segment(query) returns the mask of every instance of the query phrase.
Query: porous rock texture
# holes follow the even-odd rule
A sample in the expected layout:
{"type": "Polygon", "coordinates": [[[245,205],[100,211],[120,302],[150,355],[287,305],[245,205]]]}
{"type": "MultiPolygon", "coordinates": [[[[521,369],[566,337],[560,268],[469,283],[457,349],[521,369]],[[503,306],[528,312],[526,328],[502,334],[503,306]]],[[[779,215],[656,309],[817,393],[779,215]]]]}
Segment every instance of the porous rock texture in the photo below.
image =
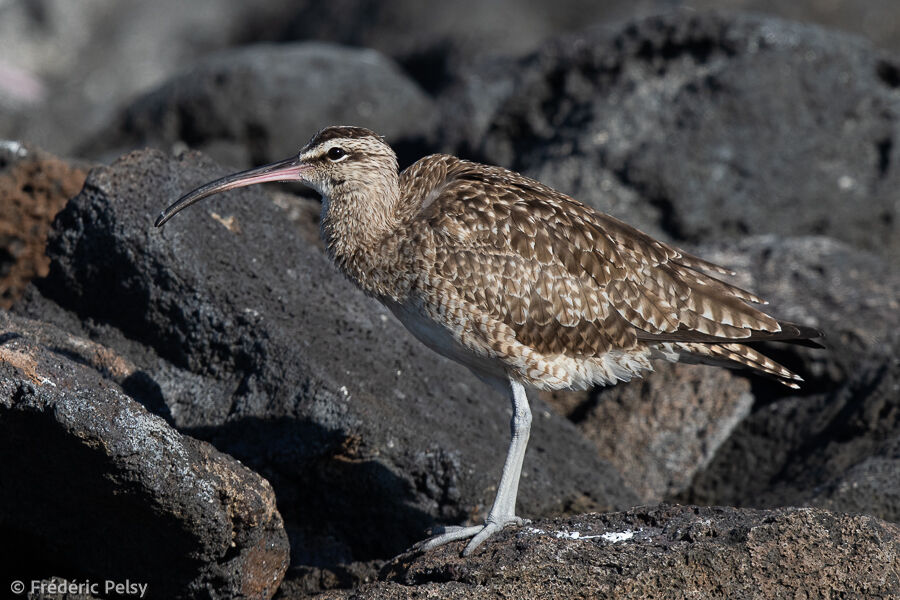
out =
{"type": "Polygon", "coordinates": [[[702,475],[679,498],[683,501],[744,506],[812,505],[869,514],[893,521],[900,519],[900,494],[896,475],[900,470],[900,455],[897,451],[900,432],[900,274],[895,263],[831,239],[819,237],[780,239],[772,235],[747,238],[727,249],[709,247],[703,255],[732,264],[741,274],[737,282],[751,287],[772,301],[772,309],[792,320],[815,324],[826,331],[825,350],[796,347],[766,349],[787,364],[802,367],[807,381],[799,393],[782,396],[772,394],[770,383],[754,382],[754,394],[761,400],[754,411],[738,426],[702,475]]]}
{"type": "MultiPolygon", "coordinates": [[[[394,7],[342,1],[318,12],[324,19],[299,25],[282,16],[309,10],[255,2],[252,16],[235,29],[191,29],[190,47],[174,33],[165,59],[193,66],[125,106],[115,106],[121,118],[95,128],[98,111],[109,111],[110,95],[96,100],[97,111],[78,113],[79,94],[97,94],[96,77],[72,85],[64,110],[29,122],[47,123],[55,140],[94,159],[145,143],[181,153],[187,144],[216,157],[221,165],[195,154],[128,153],[112,165],[96,169],[53,225],[48,276],[28,288],[0,331],[0,369],[33,393],[15,392],[28,401],[72,391],[60,384],[70,369],[93,391],[55,404],[61,416],[79,406],[104,413],[112,397],[198,457],[210,441],[270,513],[270,481],[290,541],[290,565],[277,594],[282,598],[303,598],[332,587],[342,597],[896,597],[896,526],[874,519],[898,520],[897,60],[860,39],[811,26],[740,14],[677,12],[555,39],[524,59],[480,51],[461,38],[430,37],[426,28],[408,40],[378,38],[403,25],[394,7]],[[317,129],[337,121],[368,126],[387,135],[406,163],[434,147],[513,167],[737,272],[736,284],[759,292],[782,317],[826,330],[826,350],[782,345],[764,348],[807,380],[799,393],[738,372],[663,364],[644,380],[572,397],[533,398],[535,421],[519,497],[519,513],[541,519],[527,527],[506,530],[464,562],[458,557],[459,543],[427,553],[402,553],[433,525],[481,520],[493,494],[508,439],[508,401],[478,383],[464,369],[432,354],[409,336],[385,309],[361,295],[328,264],[314,233],[318,202],[286,192],[246,189],[207,200],[179,215],[160,232],[151,221],[163,207],[189,189],[235,168],[291,155],[317,129]],[[196,62],[197,55],[227,44],[229,36],[256,40],[251,30],[272,32],[266,39],[300,36],[356,42],[402,57],[403,70],[378,53],[320,44],[254,45],[196,62]],[[552,515],[626,508],[667,498],[748,509],[640,508],[624,513],[547,521],[552,515]],[[344,14],[364,12],[370,29],[328,34],[344,14]],[[815,505],[834,511],[773,508],[784,505],[815,505]]],[[[239,544],[223,559],[204,549],[194,571],[163,588],[171,596],[233,595],[254,564],[239,544]],[[199,573],[225,572],[196,595],[199,573]]],[[[99,571],[74,549],[44,556],[47,520],[27,531],[6,527],[34,578],[66,577],[73,580],[99,571]]],[[[67,519],[57,529],[56,548],[81,548],[81,513],[67,519]]],[[[71,472],[94,474],[96,454],[64,453],[71,472]]],[[[52,418],[21,429],[33,438],[52,437],[60,428],[52,418]]],[[[222,521],[199,520],[195,540],[220,539],[222,521]]],[[[116,426],[93,432],[116,447],[128,432],[116,426]]],[[[22,454],[37,470],[58,453],[22,454]]],[[[247,15],[238,4],[224,3],[218,18],[247,15]]],[[[101,507],[122,499],[94,486],[101,507]]],[[[279,537],[275,525],[241,539],[279,537]]],[[[135,514],[115,508],[103,524],[135,514]]],[[[285,565],[271,560],[265,573],[278,573],[285,565]]]]}
{"type": "Polygon", "coordinates": [[[520,529],[505,529],[490,546],[467,558],[459,558],[455,544],[429,553],[412,553],[398,556],[382,570],[383,581],[366,585],[354,592],[324,593],[318,599],[497,598],[569,599],[606,597],[628,599],[713,597],[718,598],[745,598],[842,597],[895,598],[900,587],[900,527],[871,517],[839,515],[824,510],[791,508],[766,511],[726,508],[703,508],[661,505],[655,508],[636,508],[623,513],[595,514],[539,521],[520,529]]]}
{"type": "Polygon", "coordinates": [[[49,325],[0,312],[0,532],[8,552],[1,570],[13,580],[41,579],[53,574],[98,581],[134,581],[144,583],[153,598],[269,598],[275,593],[289,564],[289,546],[272,488],[263,478],[207,443],[183,435],[129,397],[127,382],[143,377],[134,365],[108,348],[49,325]],[[112,378],[120,378],[126,385],[117,385],[112,378]]]}
{"type": "Polygon", "coordinates": [[[564,392],[543,395],[553,407],[575,423],[581,433],[594,444],[598,454],[617,468],[636,490],[642,503],[656,503],[685,491],[699,472],[709,463],[734,429],[749,413],[754,401],[748,380],[722,368],[658,362],[652,372],[629,383],[580,393],[564,392]]]}
{"type": "Polygon", "coordinates": [[[83,168],[16,141],[9,140],[0,143],[0,307],[9,308],[33,278],[47,275],[49,261],[44,253],[46,238],[52,219],[65,203],[81,189],[87,171],[83,168]]]}
{"type": "Polygon", "coordinates": [[[661,230],[681,243],[716,240],[757,233],[827,235],[893,259],[900,258],[900,219],[894,193],[900,183],[900,152],[896,151],[900,121],[900,61],[877,51],[862,39],[813,26],[756,16],[709,12],[675,12],[634,22],[619,28],[603,28],[559,38],[525,60],[507,101],[497,109],[481,151],[489,161],[514,168],[653,233],[661,230]]]}
{"type": "MultiPolygon", "coordinates": [[[[300,573],[347,585],[342,565],[391,557],[425,536],[432,524],[482,519],[489,507],[509,438],[509,401],[476,380],[468,371],[420,346],[384,308],[351,286],[317,248],[306,243],[261,188],[248,188],[191,208],[159,231],[151,221],[168,200],[216,175],[220,168],[192,153],[176,160],[154,150],[128,154],[113,165],[92,170],[83,189],[57,218],[49,243],[50,273],[16,309],[25,314],[77,330],[115,349],[137,365],[144,375],[131,387],[136,398],[184,432],[211,442],[262,474],[273,484],[291,541],[292,563],[300,573]]],[[[535,402],[532,442],[521,481],[519,509],[522,514],[553,514],[571,510],[623,508],[636,503],[638,498],[614,467],[600,459],[571,423],[535,402]]]]}

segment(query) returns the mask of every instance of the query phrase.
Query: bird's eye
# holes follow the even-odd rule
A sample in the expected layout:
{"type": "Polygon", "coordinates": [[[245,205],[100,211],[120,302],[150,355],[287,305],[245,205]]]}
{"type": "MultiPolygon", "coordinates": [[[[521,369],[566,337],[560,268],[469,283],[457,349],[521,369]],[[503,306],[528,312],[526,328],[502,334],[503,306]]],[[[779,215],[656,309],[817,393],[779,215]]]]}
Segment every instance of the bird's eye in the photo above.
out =
{"type": "Polygon", "coordinates": [[[347,155],[346,151],[339,147],[332,147],[327,151],[327,156],[330,160],[335,161],[339,160],[347,155]]]}

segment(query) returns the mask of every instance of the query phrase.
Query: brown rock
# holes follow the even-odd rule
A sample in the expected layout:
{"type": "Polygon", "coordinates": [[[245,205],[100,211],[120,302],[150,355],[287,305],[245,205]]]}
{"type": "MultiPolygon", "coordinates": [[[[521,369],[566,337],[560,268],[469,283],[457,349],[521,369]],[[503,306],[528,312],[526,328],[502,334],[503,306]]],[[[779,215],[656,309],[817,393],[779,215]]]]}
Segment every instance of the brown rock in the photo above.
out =
{"type": "Polygon", "coordinates": [[[459,543],[428,552],[400,555],[381,572],[382,581],[368,585],[355,592],[331,592],[316,597],[321,599],[488,598],[570,599],[577,598],[818,598],[841,597],[896,598],[900,592],[900,527],[871,517],[841,515],[818,509],[757,510],[663,505],[603,515],[595,514],[536,522],[524,527],[507,529],[471,557],[461,559],[459,543]]]}
{"type": "Polygon", "coordinates": [[[616,466],[644,503],[654,503],[683,491],[690,483],[696,473],[707,465],[734,428],[750,411],[753,400],[747,380],[725,369],[703,366],[660,363],[655,365],[656,371],[644,378],[626,384],[603,388],[589,394],[548,394],[547,401],[573,421],[587,438],[595,444],[601,458],[616,466]]]}
{"type": "Polygon", "coordinates": [[[703,249],[703,256],[733,267],[741,275],[736,284],[753,289],[772,302],[773,313],[824,329],[826,350],[782,345],[772,353],[777,360],[795,368],[807,379],[800,391],[785,397],[774,396],[763,382],[753,382],[753,393],[760,401],[679,500],[694,504],[721,504],[762,508],[788,505],[819,506],[833,510],[859,512],[896,522],[900,520],[900,381],[900,272],[892,262],[824,237],[789,238],[758,236],[744,239],[730,249],[703,249]]]}
{"type": "Polygon", "coordinates": [[[26,285],[36,276],[46,276],[50,262],[44,252],[47,236],[52,220],[68,199],[76,195],[83,185],[86,175],[84,170],[45,153],[31,150],[15,142],[5,142],[0,149],[0,307],[9,308],[21,295],[26,285]]]}

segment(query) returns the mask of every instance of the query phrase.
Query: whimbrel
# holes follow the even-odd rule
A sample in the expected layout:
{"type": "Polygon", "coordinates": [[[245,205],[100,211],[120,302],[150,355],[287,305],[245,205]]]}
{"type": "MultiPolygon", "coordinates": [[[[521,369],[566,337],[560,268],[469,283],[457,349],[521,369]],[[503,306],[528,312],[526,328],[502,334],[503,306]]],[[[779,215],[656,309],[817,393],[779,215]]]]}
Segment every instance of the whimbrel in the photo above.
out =
{"type": "Polygon", "coordinates": [[[523,522],[515,513],[516,494],[532,420],[524,385],[546,390],[579,389],[627,381],[651,368],[651,359],[705,363],[753,369],[796,389],[800,377],[744,343],[763,340],[804,342],[822,335],[815,329],[779,320],[750,305],[765,303],[758,296],[711,276],[731,271],[659,241],[534,180],[508,170],[440,154],[424,157],[400,173],[395,152],[374,132],[358,127],[329,127],[320,131],[293,158],[215,180],[183,196],[159,215],[157,227],[190,204],[216,193],[261,182],[302,181],[322,195],[321,233],[329,255],[340,270],[360,288],[386,305],[417,338],[434,350],[465,365],[481,379],[508,392],[512,404],[511,439],[496,496],[485,523],[470,527],[453,527],[423,543],[424,549],[471,537],[463,553],[467,554],[502,527],[523,522]]]}

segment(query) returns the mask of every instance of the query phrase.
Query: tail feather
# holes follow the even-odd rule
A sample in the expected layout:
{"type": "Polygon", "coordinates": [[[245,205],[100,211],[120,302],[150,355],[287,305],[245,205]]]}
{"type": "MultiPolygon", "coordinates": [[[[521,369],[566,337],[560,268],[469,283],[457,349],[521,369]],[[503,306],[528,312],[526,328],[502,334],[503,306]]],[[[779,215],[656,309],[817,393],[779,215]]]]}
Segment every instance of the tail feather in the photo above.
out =
{"type": "Polygon", "coordinates": [[[813,339],[824,337],[824,332],[815,328],[796,324],[791,322],[778,320],[779,331],[745,330],[743,337],[728,337],[704,333],[696,330],[682,328],[670,333],[650,333],[642,331],[637,332],[637,338],[646,341],[661,341],[684,342],[716,344],[734,342],[744,343],[749,342],[774,341],[804,345],[820,348],[824,347],[813,339]]]}
{"type": "Polygon", "coordinates": [[[679,352],[679,360],[683,362],[691,362],[736,368],[748,368],[765,375],[769,375],[780,383],[793,389],[799,389],[797,382],[803,382],[802,378],[782,365],[774,361],[752,348],[738,343],[707,344],[697,343],[678,343],[673,345],[679,352]]]}

